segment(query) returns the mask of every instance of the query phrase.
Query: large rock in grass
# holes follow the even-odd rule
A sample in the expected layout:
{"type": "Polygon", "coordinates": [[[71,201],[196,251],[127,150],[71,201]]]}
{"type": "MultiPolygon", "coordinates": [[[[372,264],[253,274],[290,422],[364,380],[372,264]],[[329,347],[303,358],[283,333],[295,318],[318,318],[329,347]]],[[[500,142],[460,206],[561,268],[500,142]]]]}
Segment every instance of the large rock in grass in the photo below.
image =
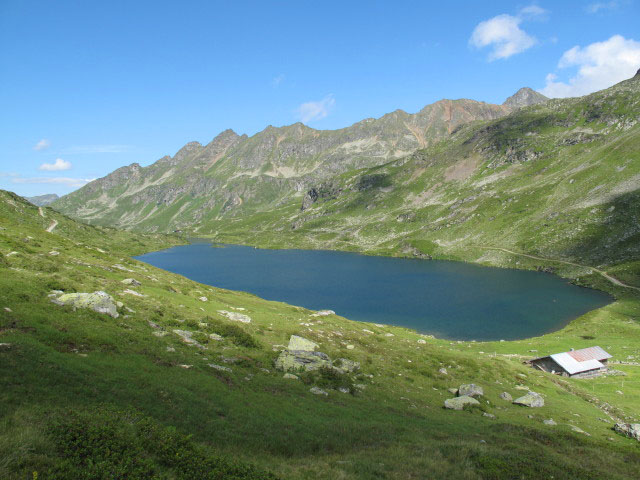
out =
{"type": "Polygon", "coordinates": [[[304,338],[293,334],[290,338],[289,343],[287,349],[293,351],[307,351],[311,352],[316,350],[320,347],[314,342],[304,338]]]}
{"type": "Polygon", "coordinates": [[[56,295],[51,298],[52,302],[59,305],[70,306],[77,308],[87,308],[99,313],[106,314],[114,318],[118,318],[117,306],[115,301],[110,295],[103,291],[97,291],[92,293],[71,293],[56,295]]]}
{"type": "Polygon", "coordinates": [[[288,350],[283,350],[275,361],[275,368],[285,372],[312,371],[324,368],[331,368],[332,363],[329,357],[325,354],[321,352],[307,351],[298,350],[294,351],[288,350]]]}
{"type": "Polygon", "coordinates": [[[514,400],[513,403],[519,405],[530,407],[544,407],[544,400],[542,396],[535,392],[531,391],[525,395],[514,400]]]}
{"type": "Polygon", "coordinates": [[[614,427],[615,431],[620,434],[634,439],[640,442],[640,423],[633,424],[625,423],[617,423],[614,427]]]}
{"type": "Polygon", "coordinates": [[[459,387],[458,392],[458,396],[463,397],[461,396],[476,397],[483,396],[483,388],[475,384],[464,384],[459,387]]]}
{"type": "Polygon", "coordinates": [[[463,410],[465,405],[479,405],[479,402],[475,398],[468,396],[460,396],[449,399],[445,400],[444,405],[445,409],[459,410],[463,410]]]}

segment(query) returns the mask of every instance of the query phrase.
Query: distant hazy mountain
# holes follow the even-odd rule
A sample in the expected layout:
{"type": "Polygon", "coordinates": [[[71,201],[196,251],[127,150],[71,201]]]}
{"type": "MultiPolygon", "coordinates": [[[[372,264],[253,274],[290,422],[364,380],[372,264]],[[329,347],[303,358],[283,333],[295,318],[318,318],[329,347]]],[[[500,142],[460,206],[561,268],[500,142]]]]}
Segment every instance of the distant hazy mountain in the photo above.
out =
{"type": "Polygon", "coordinates": [[[190,229],[206,220],[234,217],[241,214],[272,210],[295,196],[302,196],[309,185],[354,169],[374,167],[405,156],[436,143],[463,125],[476,121],[491,120],[505,116],[535,96],[522,89],[509,104],[497,105],[471,100],[442,100],[426,106],[414,115],[398,109],[377,119],[369,118],[339,130],[316,130],[299,123],[282,127],[270,127],[250,137],[226,129],[205,146],[195,142],[188,143],[172,157],[166,156],[146,168],[136,163],[118,169],[106,177],[94,181],[55,202],[55,208],[74,217],[93,223],[153,231],[169,231],[177,229],[190,229]]]}
{"type": "Polygon", "coordinates": [[[57,194],[44,194],[44,195],[29,197],[25,197],[29,202],[37,206],[45,206],[50,204],[60,198],[57,194]]]}

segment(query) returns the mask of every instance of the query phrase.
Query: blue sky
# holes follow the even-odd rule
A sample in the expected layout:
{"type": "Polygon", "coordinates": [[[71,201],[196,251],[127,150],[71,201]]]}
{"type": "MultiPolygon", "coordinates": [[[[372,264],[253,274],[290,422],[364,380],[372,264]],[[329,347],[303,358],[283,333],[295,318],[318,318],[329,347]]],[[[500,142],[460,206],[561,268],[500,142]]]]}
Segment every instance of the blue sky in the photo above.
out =
{"type": "Polygon", "coordinates": [[[104,176],[118,167],[135,162],[146,165],[194,140],[205,144],[226,128],[251,135],[270,125],[280,126],[300,121],[320,130],[344,127],[367,117],[377,117],[399,108],[412,113],[441,98],[467,98],[498,103],[525,85],[552,96],[575,96],[603,88],[632,75],[640,66],[639,0],[507,2],[345,1],[166,2],[160,1],[30,1],[0,0],[0,187],[26,196],[48,193],[66,194],[91,179],[104,176]]]}

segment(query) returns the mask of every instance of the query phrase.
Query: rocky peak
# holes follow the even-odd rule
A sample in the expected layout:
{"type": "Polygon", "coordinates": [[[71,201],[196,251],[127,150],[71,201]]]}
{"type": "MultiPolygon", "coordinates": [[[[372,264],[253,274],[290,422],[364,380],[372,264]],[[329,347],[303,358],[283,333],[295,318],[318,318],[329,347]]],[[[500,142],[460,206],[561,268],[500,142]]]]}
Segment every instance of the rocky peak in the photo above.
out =
{"type": "Polygon", "coordinates": [[[638,70],[633,78],[640,78],[640,69],[638,69],[638,70]]]}
{"type": "Polygon", "coordinates": [[[202,146],[199,142],[193,141],[188,143],[179,150],[172,159],[172,163],[174,164],[178,163],[194,151],[201,148],[202,146]]]}
{"type": "Polygon", "coordinates": [[[513,95],[506,99],[503,105],[509,108],[515,109],[546,102],[549,98],[535,91],[528,87],[524,87],[520,89],[513,95]]]}

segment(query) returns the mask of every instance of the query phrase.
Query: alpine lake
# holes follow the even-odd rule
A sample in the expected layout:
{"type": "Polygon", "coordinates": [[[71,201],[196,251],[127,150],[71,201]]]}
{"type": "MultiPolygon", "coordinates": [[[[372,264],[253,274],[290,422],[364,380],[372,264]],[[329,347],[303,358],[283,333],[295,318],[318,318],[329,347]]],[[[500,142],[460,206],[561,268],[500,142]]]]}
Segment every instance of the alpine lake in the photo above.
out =
{"type": "Polygon", "coordinates": [[[331,251],[297,250],[272,250],[236,245],[213,245],[207,241],[194,240],[191,244],[145,254],[136,258],[151,265],[214,287],[249,292],[265,299],[284,302],[314,310],[329,309],[351,320],[408,327],[422,333],[453,340],[510,340],[534,337],[560,329],[574,319],[589,311],[609,304],[613,299],[606,293],[573,285],[558,276],[540,272],[486,267],[461,262],[368,256],[354,253],[331,251]]]}

